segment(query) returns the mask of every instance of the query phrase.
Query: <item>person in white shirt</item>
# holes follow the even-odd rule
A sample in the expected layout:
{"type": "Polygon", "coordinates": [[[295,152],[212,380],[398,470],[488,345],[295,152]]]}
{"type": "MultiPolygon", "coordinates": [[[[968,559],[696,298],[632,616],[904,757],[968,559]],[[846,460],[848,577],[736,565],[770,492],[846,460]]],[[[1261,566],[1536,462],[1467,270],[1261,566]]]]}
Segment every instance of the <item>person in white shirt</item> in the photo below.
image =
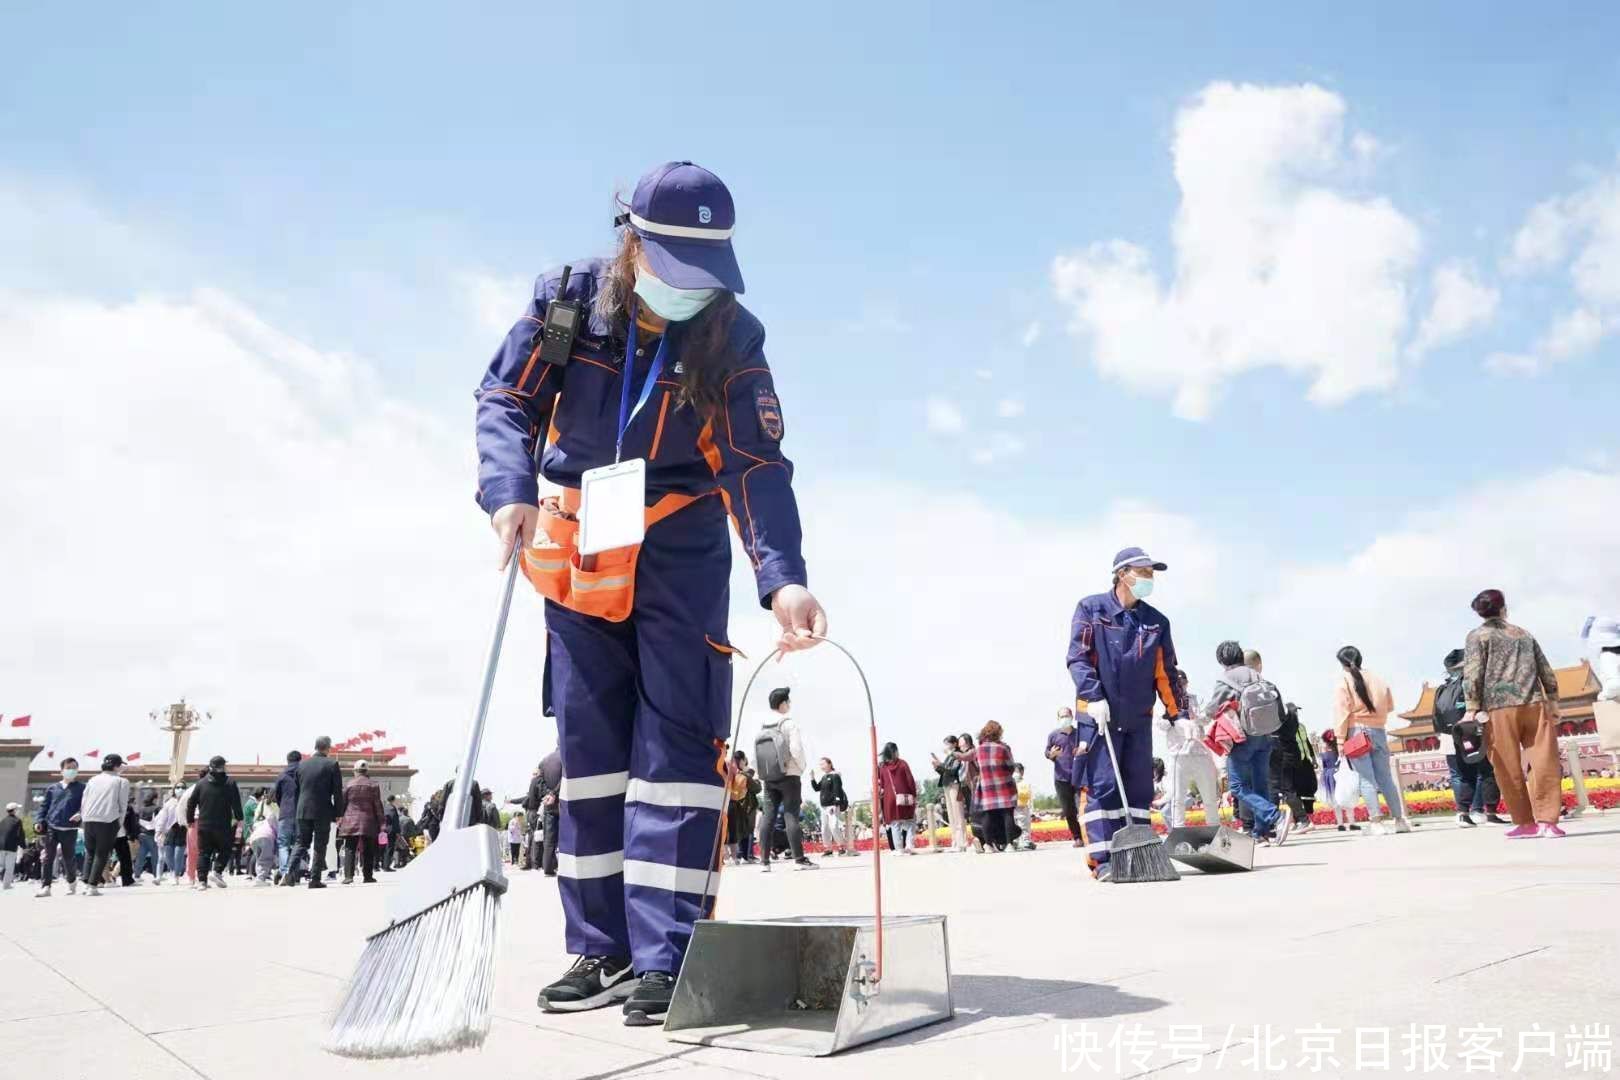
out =
{"type": "Polygon", "coordinates": [[[1196,788],[1205,810],[1206,825],[1220,826],[1220,789],[1215,758],[1203,741],[1205,734],[1201,702],[1186,688],[1188,681],[1185,672],[1178,668],[1175,676],[1186,695],[1187,710],[1175,720],[1161,714],[1154,722],[1166,745],[1166,772],[1165,785],[1169,807],[1169,823],[1172,828],[1185,826],[1188,786],[1196,788]]]}
{"type": "Polygon", "coordinates": [[[769,703],[774,715],[763,724],[755,745],[755,762],[764,790],[764,810],[762,834],[762,869],[769,872],[772,854],[772,838],[777,807],[781,806],[791,857],[799,869],[814,869],[817,865],[804,855],[800,817],[802,794],[802,776],[808,759],[798,726],[790,717],[790,692],[786,687],[771,691],[769,703]]]}
{"type": "Polygon", "coordinates": [[[1582,635],[1596,652],[1594,659],[1594,670],[1600,682],[1600,690],[1596,700],[1607,702],[1620,702],[1620,618],[1593,616],[1587,620],[1582,635]]]}
{"type": "Polygon", "coordinates": [[[99,888],[109,857],[120,834],[123,819],[130,800],[130,784],[121,776],[124,760],[119,754],[107,754],[101,761],[101,773],[87,784],[81,809],[81,819],[86,839],[88,896],[100,896],[99,888]]]}

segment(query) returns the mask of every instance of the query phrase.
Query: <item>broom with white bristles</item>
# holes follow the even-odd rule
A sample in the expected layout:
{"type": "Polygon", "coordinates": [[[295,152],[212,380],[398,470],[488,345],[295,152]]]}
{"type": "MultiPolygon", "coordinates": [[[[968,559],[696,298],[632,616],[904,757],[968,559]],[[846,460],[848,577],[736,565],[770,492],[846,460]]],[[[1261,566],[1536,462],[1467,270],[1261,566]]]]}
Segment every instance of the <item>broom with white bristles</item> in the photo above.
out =
{"type": "Polygon", "coordinates": [[[499,612],[487,659],[480,698],[439,837],[399,875],[399,884],[389,903],[389,926],[369,938],[324,1044],[331,1053],[356,1057],[393,1057],[480,1046],[489,1030],[501,895],[507,890],[498,833],[487,824],[465,826],[474,774],[522,549],[516,543],[510,557],[499,612]]]}

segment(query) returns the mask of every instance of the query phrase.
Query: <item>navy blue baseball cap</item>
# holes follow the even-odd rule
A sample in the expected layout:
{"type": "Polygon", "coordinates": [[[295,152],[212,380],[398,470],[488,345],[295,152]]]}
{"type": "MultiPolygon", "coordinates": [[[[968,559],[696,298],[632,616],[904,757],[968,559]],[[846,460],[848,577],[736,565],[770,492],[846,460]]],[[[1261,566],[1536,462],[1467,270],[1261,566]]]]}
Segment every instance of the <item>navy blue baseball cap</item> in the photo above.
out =
{"type": "Polygon", "coordinates": [[[732,194],[715,174],[688,161],[664,163],[641,178],[625,212],[615,220],[632,228],[642,242],[648,264],[657,278],[678,289],[724,289],[741,295],[745,287],[730,240],[736,223],[732,194]]]}
{"type": "Polygon", "coordinates": [[[1167,564],[1153,560],[1141,547],[1129,547],[1118,552],[1114,558],[1113,573],[1127,567],[1150,568],[1157,572],[1167,570],[1167,564]]]}

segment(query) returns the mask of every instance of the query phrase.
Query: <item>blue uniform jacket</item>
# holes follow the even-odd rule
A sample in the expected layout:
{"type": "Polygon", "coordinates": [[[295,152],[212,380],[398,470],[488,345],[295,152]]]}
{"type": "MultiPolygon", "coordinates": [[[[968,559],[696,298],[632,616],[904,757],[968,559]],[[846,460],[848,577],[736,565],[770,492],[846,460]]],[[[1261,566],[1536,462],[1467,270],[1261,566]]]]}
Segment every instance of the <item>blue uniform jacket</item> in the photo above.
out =
{"type": "Polygon", "coordinates": [[[84,782],[76,780],[64,787],[59,781],[46,789],[36,820],[36,830],[43,827],[54,829],[76,829],[78,824],[70,820],[73,815],[80,813],[85,786],[84,782]]]}
{"type": "MultiPolygon", "coordinates": [[[[679,400],[682,324],[670,324],[665,368],[650,399],[625,432],[623,456],[646,458],[648,505],[667,493],[702,495],[720,489],[754,570],[762,605],[784,584],[808,584],[801,549],[801,525],[791,485],[793,466],[780,450],[784,432],[781,409],[763,352],[764,328],[754,316],[739,305],[731,333],[732,369],[724,378],[724,407],[709,418],[679,400]]],[[[542,445],[539,473],[555,484],[578,489],[583,471],[613,462],[626,345],[591,309],[607,260],[593,259],[574,265],[565,298],[581,301],[589,314],[567,366],[541,364],[536,333],[560,283],[560,269],[538,277],[532,300],[496,353],[476,395],[476,431],[479,456],[479,504],[488,513],[512,503],[537,503],[535,446],[542,445]]],[[[640,392],[654,352],[650,347],[635,363],[631,400],[640,392]]]]}
{"type": "Polygon", "coordinates": [[[1084,598],[1078,605],[1072,621],[1067,663],[1077,689],[1075,741],[1089,743],[1097,738],[1097,724],[1085,713],[1089,703],[1107,700],[1114,725],[1120,730],[1149,727],[1156,699],[1162,702],[1169,717],[1178,717],[1187,705],[1172,676],[1177,666],[1169,619],[1144,601],[1126,609],[1111,591],[1084,598]]]}

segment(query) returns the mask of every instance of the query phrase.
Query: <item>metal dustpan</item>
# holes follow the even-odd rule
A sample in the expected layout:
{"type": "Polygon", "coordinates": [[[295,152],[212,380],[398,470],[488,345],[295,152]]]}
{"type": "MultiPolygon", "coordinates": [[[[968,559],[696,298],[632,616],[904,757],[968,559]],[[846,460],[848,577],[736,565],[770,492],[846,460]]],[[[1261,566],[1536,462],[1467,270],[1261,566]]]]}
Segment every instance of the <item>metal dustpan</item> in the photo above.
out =
{"type": "Polygon", "coordinates": [[[1226,873],[1248,871],[1253,869],[1255,844],[1253,838],[1238,830],[1222,826],[1188,826],[1170,829],[1164,841],[1172,860],[1197,868],[1206,873],[1226,873]]]}
{"type": "MultiPolygon", "coordinates": [[[[700,920],[695,926],[664,1024],[665,1034],[674,1041],[788,1055],[823,1056],[953,1017],[946,919],[943,915],[884,916],[882,912],[881,832],[875,717],[869,685],[855,658],[838,643],[822,638],[852,662],[866,692],[873,771],[873,916],[700,920]]],[[[731,745],[736,746],[747,697],[760,673],[779,652],[761,661],[743,690],[731,745]]],[[[718,867],[723,836],[723,814],[710,866],[718,867]]]]}
{"type": "Polygon", "coordinates": [[[665,1033],[675,1041],[782,1054],[822,1056],[954,1017],[946,923],[944,915],[885,917],[882,974],[878,979],[876,922],[870,915],[697,922],[664,1026],[665,1033]]]}

